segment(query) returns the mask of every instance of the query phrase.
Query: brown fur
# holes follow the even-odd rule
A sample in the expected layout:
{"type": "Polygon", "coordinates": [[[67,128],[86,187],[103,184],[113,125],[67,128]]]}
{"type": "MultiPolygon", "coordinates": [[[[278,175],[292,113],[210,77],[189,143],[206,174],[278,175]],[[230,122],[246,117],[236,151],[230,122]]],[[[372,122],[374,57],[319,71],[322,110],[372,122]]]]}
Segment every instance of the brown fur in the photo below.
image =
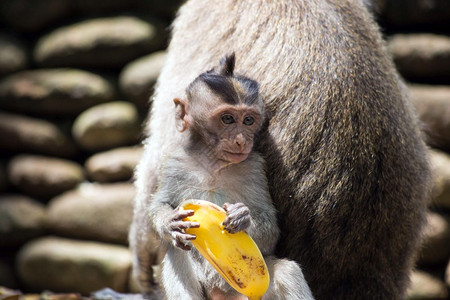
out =
{"type": "MultiPolygon", "coordinates": [[[[137,171],[138,194],[135,209],[135,220],[131,236],[131,244],[143,262],[153,255],[147,239],[149,232],[148,217],[139,212],[148,206],[158,181],[154,174],[165,153],[170,153],[185,138],[176,131],[173,120],[174,111],[172,99],[182,94],[187,85],[202,71],[211,68],[227,51],[234,50],[237,58],[236,71],[258,81],[261,94],[266,103],[267,129],[258,146],[268,164],[268,175],[272,199],[279,212],[280,240],[277,247],[277,255],[298,261],[316,299],[403,299],[424,222],[429,179],[429,171],[425,148],[416,118],[377,28],[368,12],[359,0],[318,0],[254,1],[190,0],[182,8],[175,22],[166,65],[159,79],[152,110],[146,152],[137,171]]],[[[145,274],[150,265],[140,263],[145,274]]]]}

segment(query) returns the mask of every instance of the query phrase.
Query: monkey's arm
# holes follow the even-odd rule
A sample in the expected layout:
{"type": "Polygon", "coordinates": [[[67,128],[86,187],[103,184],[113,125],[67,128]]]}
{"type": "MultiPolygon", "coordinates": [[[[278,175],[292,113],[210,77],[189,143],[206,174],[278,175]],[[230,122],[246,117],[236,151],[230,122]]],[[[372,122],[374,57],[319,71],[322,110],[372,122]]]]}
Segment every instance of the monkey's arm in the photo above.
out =
{"type": "Polygon", "coordinates": [[[190,228],[198,228],[200,223],[194,222],[182,221],[182,219],[194,215],[194,210],[180,210],[177,208],[173,209],[180,203],[181,199],[178,199],[176,191],[176,182],[172,182],[177,178],[163,177],[161,181],[161,186],[153,197],[153,200],[150,205],[149,210],[151,217],[152,224],[156,233],[158,234],[162,241],[184,250],[190,250],[192,245],[188,242],[195,239],[195,235],[187,234],[185,233],[185,229],[190,228]],[[173,187],[173,189],[169,191],[169,187],[173,187]]]}
{"type": "Polygon", "coordinates": [[[249,208],[243,203],[239,202],[234,204],[226,203],[222,206],[228,214],[223,222],[224,227],[227,231],[231,233],[235,233],[248,230],[251,225],[252,221],[252,217],[251,217],[249,208]]]}
{"type": "Polygon", "coordinates": [[[246,231],[254,240],[258,245],[263,254],[272,254],[279,237],[279,228],[277,222],[276,210],[272,202],[270,195],[266,176],[264,171],[264,162],[260,156],[253,154],[243,165],[240,172],[244,172],[247,179],[245,185],[240,186],[239,196],[234,204],[225,203],[224,208],[227,212],[227,216],[224,221],[225,229],[232,233],[240,231],[246,231]]]}
{"type": "Polygon", "coordinates": [[[253,205],[247,206],[245,203],[239,202],[234,204],[230,204],[228,203],[224,204],[224,208],[227,212],[227,216],[224,221],[225,229],[231,233],[235,233],[241,231],[245,231],[255,240],[263,255],[269,254],[273,253],[277,241],[279,236],[279,229],[277,224],[275,211],[271,204],[265,203],[265,205],[253,205]]]}

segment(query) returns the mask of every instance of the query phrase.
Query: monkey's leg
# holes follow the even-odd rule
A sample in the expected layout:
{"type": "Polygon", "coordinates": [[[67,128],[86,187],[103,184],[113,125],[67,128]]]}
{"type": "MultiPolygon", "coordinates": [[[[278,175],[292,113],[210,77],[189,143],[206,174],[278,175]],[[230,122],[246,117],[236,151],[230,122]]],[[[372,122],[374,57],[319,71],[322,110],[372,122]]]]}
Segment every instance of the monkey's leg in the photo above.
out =
{"type": "Polygon", "coordinates": [[[156,185],[155,169],[154,164],[151,160],[150,147],[145,147],[145,151],[143,157],[136,170],[136,179],[135,183],[136,189],[136,196],[134,202],[134,209],[133,218],[129,234],[129,242],[133,257],[133,277],[138,281],[144,296],[152,295],[155,291],[159,290],[158,285],[153,276],[153,266],[159,264],[164,254],[165,250],[161,245],[160,241],[151,225],[150,215],[148,210],[156,185]]]}
{"type": "Polygon", "coordinates": [[[158,285],[154,278],[153,271],[153,265],[158,264],[157,251],[156,238],[152,238],[151,232],[141,232],[135,221],[132,223],[129,236],[130,246],[133,253],[133,276],[139,283],[142,293],[148,298],[152,299],[152,295],[158,292],[158,285]]]}
{"type": "Polygon", "coordinates": [[[280,300],[313,300],[314,298],[299,266],[296,262],[285,259],[281,259],[271,256],[267,256],[265,259],[271,277],[271,281],[268,290],[262,299],[265,300],[275,299],[280,300]]]}
{"type": "Polygon", "coordinates": [[[162,263],[162,286],[167,300],[200,300],[205,298],[203,294],[202,286],[200,284],[197,272],[201,272],[201,268],[195,268],[193,261],[190,256],[190,252],[176,248],[169,248],[162,263]]]}

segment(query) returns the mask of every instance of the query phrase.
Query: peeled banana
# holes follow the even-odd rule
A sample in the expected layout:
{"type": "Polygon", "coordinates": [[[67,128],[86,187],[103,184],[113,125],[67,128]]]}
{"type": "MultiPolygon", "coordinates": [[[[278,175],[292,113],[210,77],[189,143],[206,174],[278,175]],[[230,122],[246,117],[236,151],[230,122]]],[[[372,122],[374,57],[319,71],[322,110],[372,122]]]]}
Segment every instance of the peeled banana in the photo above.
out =
{"type": "Polygon", "coordinates": [[[225,230],[222,224],[226,216],[225,210],[218,206],[208,201],[200,200],[185,200],[180,204],[180,208],[186,210],[194,210],[194,215],[183,220],[201,223],[200,227],[186,229],[186,233],[196,235],[196,239],[191,241],[194,246],[212,265],[231,286],[240,293],[245,295],[252,300],[260,299],[268,289],[270,280],[269,273],[263,257],[258,247],[251,237],[246,232],[240,232],[232,234],[225,230]]]}

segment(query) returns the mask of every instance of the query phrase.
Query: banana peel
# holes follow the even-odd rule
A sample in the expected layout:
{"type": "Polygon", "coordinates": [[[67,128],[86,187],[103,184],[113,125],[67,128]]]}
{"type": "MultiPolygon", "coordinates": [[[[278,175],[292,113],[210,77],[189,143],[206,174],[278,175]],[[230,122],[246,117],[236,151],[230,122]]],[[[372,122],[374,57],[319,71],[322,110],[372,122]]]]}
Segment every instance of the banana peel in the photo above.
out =
{"type": "Polygon", "coordinates": [[[232,234],[225,230],[222,224],[227,214],[224,209],[208,201],[191,199],[183,201],[180,205],[180,209],[189,210],[194,210],[194,215],[186,218],[184,220],[200,223],[200,227],[185,229],[186,233],[195,235],[196,239],[191,241],[194,246],[201,254],[235,290],[251,299],[260,299],[268,289],[270,280],[269,273],[263,257],[258,247],[251,237],[246,232],[240,232],[232,234]]]}

